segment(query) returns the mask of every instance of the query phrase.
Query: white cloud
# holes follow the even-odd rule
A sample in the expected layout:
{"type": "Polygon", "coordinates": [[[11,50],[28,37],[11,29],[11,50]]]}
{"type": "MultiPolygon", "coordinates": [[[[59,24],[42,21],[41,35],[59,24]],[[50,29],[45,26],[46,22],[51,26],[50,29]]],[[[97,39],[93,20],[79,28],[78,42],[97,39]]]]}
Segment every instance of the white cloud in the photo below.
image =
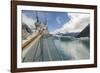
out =
{"type": "Polygon", "coordinates": [[[90,22],[90,18],[89,14],[73,13],[68,13],[68,15],[70,19],[67,23],[64,24],[61,28],[57,29],[53,32],[50,32],[54,34],[60,32],[60,33],[73,32],[79,32],[83,30],[90,22]]]}
{"type": "Polygon", "coordinates": [[[34,24],[36,20],[34,20],[31,18],[27,16],[23,13],[22,14],[22,23],[24,23],[28,25],[30,29],[31,28],[35,28],[35,25],[34,24]]]}
{"type": "Polygon", "coordinates": [[[60,24],[61,24],[61,21],[59,15],[56,19],[57,23],[60,24]]]}

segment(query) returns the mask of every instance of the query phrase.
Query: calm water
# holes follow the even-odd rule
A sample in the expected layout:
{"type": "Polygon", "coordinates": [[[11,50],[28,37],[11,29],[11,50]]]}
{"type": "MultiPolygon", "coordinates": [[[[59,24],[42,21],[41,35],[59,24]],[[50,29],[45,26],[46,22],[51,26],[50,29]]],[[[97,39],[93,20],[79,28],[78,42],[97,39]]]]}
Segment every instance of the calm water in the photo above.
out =
{"type": "Polygon", "coordinates": [[[85,37],[86,38],[73,38],[69,37],[71,38],[67,37],[69,38],[65,37],[67,38],[63,38],[59,39],[61,38],[56,39],[56,37],[54,41],[55,43],[55,44],[59,50],[60,50],[63,55],[67,56],[67,59],[70,60],[72,59],[73,60],[85,59],[89,59],[90,55],[90,43],[89,38],[85,37]]]}

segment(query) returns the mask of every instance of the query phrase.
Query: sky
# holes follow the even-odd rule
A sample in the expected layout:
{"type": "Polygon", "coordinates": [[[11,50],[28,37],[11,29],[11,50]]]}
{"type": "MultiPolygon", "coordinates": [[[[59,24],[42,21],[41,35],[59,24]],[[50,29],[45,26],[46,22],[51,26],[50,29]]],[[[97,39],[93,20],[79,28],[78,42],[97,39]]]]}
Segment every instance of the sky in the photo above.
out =
{"type": "Polygon", "coordinates": [[[27,23],[25,24],[29,25],[30,29],[31,27],[35,28],[34,24],[36,21],[36,12],[37,12],[39,20],[41,23],[42,26],[45,22],[47,19],[47,23],[49,32],[53,34],[60,33],[75,32],[81,32],[90,22],[90,15],[86,13],[82,13],[68,12],[58,12],[44,11],[38,11],[26,10],[22,10],[22,22],[27,23]]]}

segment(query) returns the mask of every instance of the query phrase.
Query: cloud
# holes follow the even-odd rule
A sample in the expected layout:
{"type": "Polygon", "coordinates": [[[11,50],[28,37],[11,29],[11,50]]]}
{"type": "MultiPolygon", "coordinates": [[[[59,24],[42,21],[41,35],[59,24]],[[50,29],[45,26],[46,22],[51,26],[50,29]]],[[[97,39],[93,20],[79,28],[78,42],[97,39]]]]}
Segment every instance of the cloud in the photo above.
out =
{"type": "Polygon", "coordinates": [[[56,20],[58,24],[61,24],[61,21],[59,16],[55,18],[57,19],[56,20]]]}
{"type": "Polygon", "coordinates": [[[90,15],[88,14],[74,13],[68,13],[68,15],[70,19],[67,23],[64,24],[61,28],[57,29],[53,32],[50,33],[55,34],[59,32],[61,33],[72,32],[81,32],[90,22],[90,15]]]}
{"type": "Polygon", "coordinates": [[[24,23],[30,27],[28,28],[33,28],[31,29],[35,28],[35,25],[34,24],[36,20],[34,20],[31,18],[27,16],[23,13],[22,14],[22,23],[24,23]]]}

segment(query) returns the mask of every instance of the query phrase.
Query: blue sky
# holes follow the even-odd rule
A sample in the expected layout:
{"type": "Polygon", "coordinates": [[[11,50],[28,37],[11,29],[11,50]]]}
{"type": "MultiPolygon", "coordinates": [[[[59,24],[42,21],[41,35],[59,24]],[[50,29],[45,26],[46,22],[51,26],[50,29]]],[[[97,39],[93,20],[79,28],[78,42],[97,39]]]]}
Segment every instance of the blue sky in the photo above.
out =
{"type": "Polygon", "coordinates": [[[68,22],[70,19],[68,16],[68,13],[66,12],[58,12],[44,11],[46,12],[42,11],[38,11],[26,10],[22,10],[22,14],[23,13],[28,17],[34,20],[36,19],[36,11],[38,14],[38,16],[41,23],[44,24],[44,23],[47,17],[48,29],[51,33],[52,32],[57,29],[61,28],[64,24],[68,22]]]}

